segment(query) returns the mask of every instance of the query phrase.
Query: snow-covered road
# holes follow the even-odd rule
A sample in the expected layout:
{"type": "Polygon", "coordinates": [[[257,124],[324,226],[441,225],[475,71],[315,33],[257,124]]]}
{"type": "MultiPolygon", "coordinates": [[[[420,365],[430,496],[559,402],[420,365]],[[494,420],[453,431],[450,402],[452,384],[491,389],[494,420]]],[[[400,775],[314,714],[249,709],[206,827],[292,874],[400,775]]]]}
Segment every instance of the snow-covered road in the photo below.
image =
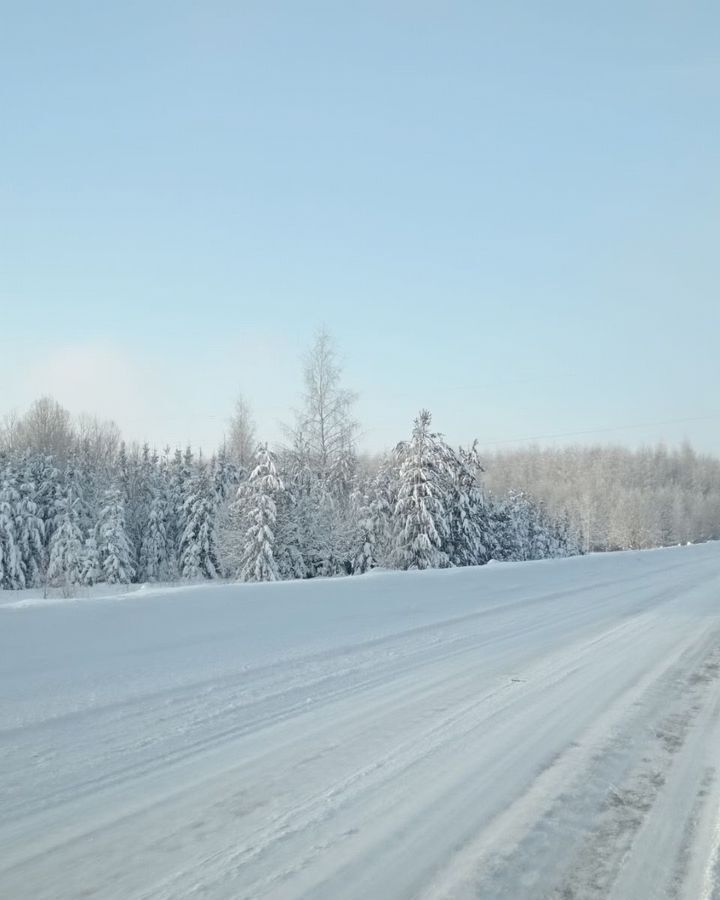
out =
{"type": "Polygon", "coordinates": [[[259,586],[220,586],[143,590],[127,597],[47,604],[4,597],[0,612],[0,897],[10,900],[241,898],[368,900],[464,898],[658,900],[720,900],[720,544],[441,572],[374,574],[360,578],[259,586]]]}

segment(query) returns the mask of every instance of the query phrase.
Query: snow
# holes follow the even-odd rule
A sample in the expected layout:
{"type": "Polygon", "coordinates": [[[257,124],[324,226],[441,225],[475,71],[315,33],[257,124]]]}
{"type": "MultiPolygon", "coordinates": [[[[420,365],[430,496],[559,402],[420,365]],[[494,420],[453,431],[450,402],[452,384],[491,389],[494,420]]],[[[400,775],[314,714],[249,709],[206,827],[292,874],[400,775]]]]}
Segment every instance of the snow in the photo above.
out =
{"type": "Polygon", "coordinates": [[[73,599],[6,592],[0,616],[0,896],[33,900],[227,898],[345,900],[574,898],[716,900],[720,895],[720,544],[440,571],[375,573],[352,578],[249,585],[218,584],[112,591],[102,586],[73,599]]]}

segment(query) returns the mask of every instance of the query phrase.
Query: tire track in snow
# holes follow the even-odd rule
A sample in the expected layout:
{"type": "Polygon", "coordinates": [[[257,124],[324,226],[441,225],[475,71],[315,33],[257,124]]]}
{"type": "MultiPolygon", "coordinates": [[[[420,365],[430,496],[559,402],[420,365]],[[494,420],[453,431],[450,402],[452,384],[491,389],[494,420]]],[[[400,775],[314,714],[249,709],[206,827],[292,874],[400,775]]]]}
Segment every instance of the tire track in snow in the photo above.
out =
{"type": "MultiPolygon", "coordinates": [[[[607,564],[595,561],[507,570],[513,582],[526,571],[538,580],[536,598],[480,611],[307,655],[204,682],[197,678],[176,692],[157,691],[116,706],[113,711],[87,710],[88,724],[102,729],[103,754],[79,752],[70,760],[82,777],[57,790],[51,808],[33,813],[32,791],[20,795],[15,819],[1,822],[0,892],[17,898],[30,890],[33,900],[70,900],[82,896],[114,900],[179,900],[183,898],[311,900],[469,896],[492,871],[502,880],[502,866],[524,847],[535,846],[537,870],[547,872],[543,890],[560,883],[543,864],[563,846],[548,830],[548,815],[587,811],[594,794],[583,782],[602,779],[607,758],[616,767],[615,790],[627,801],[635,749],[645,746],[659,705],[695,671],[719,618],[708,600],[718,560],[711,548],[642,557],[643,571],[613,579],[590,578],[586,585],[546,590],[544,580],[557,572],[578,572],[607,564]],[[173,703],[162,724],[154,721],[170,699],[173,703]],[[532,843],[544,826],[546,842],[532,843]],[[249,693],[237,697],[245,679],[249,693]]],[[[694,850],[711,848],[711,784],[709,797],[685,818],[697,822],[685,878],[701,877],[715,891],[712,856],[699,877],[694,850]]],[[[444,585],[448,592],[481,572],[407,583],[444,585]]],[[[654,741],[670,741],[682,723],[673,719],[654,741]]],[[[46,729],[76,728],[77,716],[49,722],[46,729]]],[[[694,766],[690,721],[683,746],[694,766]]],[[[43,727],[24,732],[32,751],[43,727]]],[[[32,768],[24,770],[24,791],[31,787],[32,768]]],[[[71,744],[56,758],[61,769],[71,744]]]]}

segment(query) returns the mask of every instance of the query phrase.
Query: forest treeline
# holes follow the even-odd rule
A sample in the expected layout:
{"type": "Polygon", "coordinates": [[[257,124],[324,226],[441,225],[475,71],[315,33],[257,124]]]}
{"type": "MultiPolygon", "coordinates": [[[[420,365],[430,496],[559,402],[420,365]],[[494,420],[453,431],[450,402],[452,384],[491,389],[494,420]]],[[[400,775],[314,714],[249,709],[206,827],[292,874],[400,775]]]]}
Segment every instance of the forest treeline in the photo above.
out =
{"type": "Polygon", "coordinates": [[[22,416],[8,418],[0,434],[0,588],[59,586],[70,592],[78,585],[227,578],[256,581],[358,574],[376,567],[419,569],[483,564],[491,560],[525,560],[575,554],[586,550],[650,546],[720,537],[720,464],[685,447],[675,453],[661,449],[638,453],[610,448],[516,451],[481,460],[476,446],[452,448],[433,427],[430,412],[421,409],[407,438],[384,456],[358,453],[353,393],[345,389],[332,338],[320,332],[305,360],[302,404],[283,446],[272,448],[257,441],[251,410],[239,399],[223,447],[210,458],[181,449],[126,446],[115,424],[86,417],[75,419],[54,399],[42,397],[22,416]]]}
{"type": "Polygon", "coordinates": [[[697,454],[687,442],[675,449],[660,446],[635,450],[614,446],[575,446],[553,449],[534,447],[501,452],[486,458],[486,482],[488,489],[500,495],[510,490],[526,491],[544,505],[550,515],[568,515],[583,551],[639,549],[720,539],[720,460],[712,456],[697,454]]]}

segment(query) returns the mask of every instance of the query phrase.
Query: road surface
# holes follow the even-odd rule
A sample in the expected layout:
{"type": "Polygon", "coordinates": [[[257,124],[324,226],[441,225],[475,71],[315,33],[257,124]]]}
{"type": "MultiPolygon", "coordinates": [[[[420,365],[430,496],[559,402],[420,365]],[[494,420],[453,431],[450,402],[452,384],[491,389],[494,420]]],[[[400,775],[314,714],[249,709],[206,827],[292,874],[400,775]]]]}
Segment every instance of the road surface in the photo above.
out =
{"type": "Polygon", "coordinates": [[[181,900],[189,897],[216,900],[433,900],[479,898],[578,900],[720,900],[720,544],[429,573],[378,573],[358,578],[259,586],[216,585],[140,591],[124,596],[47,603],[24,595],[3,594],[0,607],[0,896],[9,900],[181,900]]]}

